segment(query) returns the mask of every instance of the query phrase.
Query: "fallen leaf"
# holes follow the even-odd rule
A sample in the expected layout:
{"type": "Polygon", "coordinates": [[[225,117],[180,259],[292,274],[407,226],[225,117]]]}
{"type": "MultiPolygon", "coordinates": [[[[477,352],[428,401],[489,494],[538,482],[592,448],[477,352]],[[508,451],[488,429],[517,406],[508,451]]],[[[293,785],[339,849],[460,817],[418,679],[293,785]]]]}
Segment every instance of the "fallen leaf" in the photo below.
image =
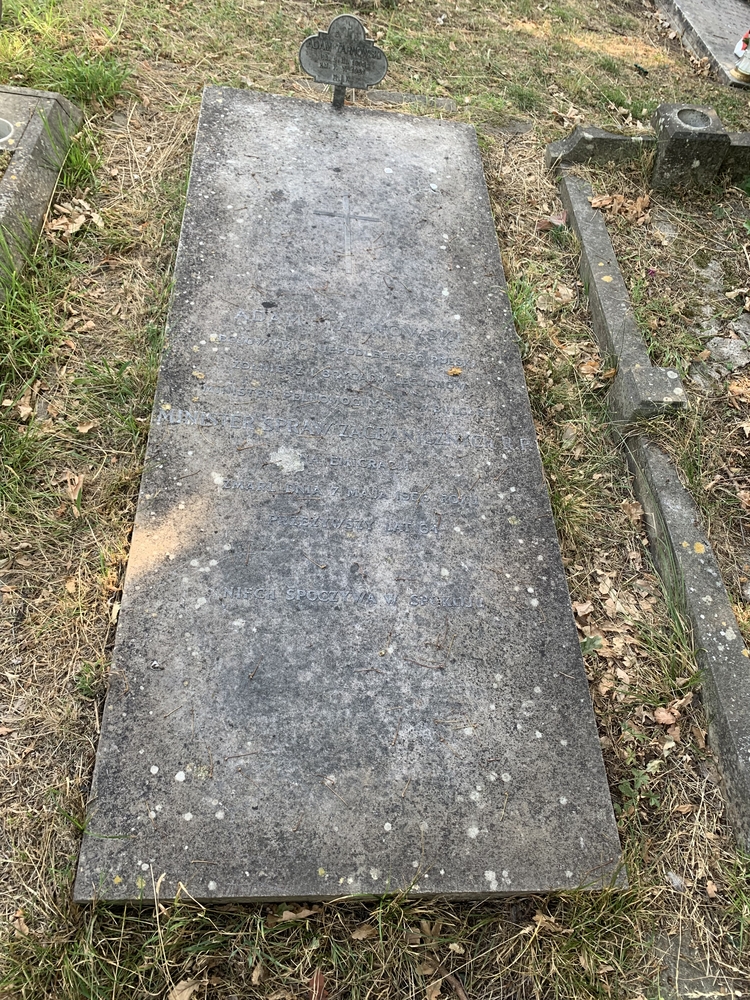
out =
{"type": "Polygon", "coordinates": [[[427,958],[421,963],[417,965],[416,970],[417,974],[423,976],[433,975],[437,968],[437,963],[431,959],[427,958]]]}
{"type": "Polygon", "coordinates": [[[462,368],[454,366],[450,368],[447,372],[448,375],[453,377],[458,376],[462,373],[462,368]]]}
{"type": "Polygon", "coordinates": [[[77,582],[74,577],[70,577],[66,579],[65,586],[66,591],[70,594],[74,594],[76,590],[77,582]]]}
{"type": "Polygon", "coordinates": [[[596,375],[600,371],[601,364],[599,359],[591,359],[584,362],[579,366],[579,371],[585,376],[591,377],[596,375]]]}
{"type": "Polygon", "coordinates": [[[328,992],[325,988],[325,979],[323,973],[318,968],[308,982],[308,992],[309,1000],[327,1000],[328,996],[328,992]]]}
{"type": "Polygon", "coordinates": [[[557,306],[553,297],[550,293],[545,291],[538,296],[536,302],[536,309],[543,313],[548,312],[554,312],[557,306]]]}
{"type": "Polygon", "coordinates": [[[578,433],[578,429],[573,423],[569,423],[564,426],[563,430],[561,443],[563,448],[568,449],[572,448],[576,441],[578,433]]]}
{"type": "Polygon", "coordinates": [[[5,736],[10,734],[15,730],[13,730],[6,726],[0,726],[0,736],[5,736]]]}
{"type": "Polygon", "coordinates": [[[700,750],[706,749],[706,743],[705,738],[707,733],[695,725],[691,727],[691,732],[700,750]]]}
{"type": "Polygon", "coordinates": [[[449,949],[455,953],[461,955],[465,954],[465,948],[460,944],[455,942],[449,943],[449,949]]]}
{"type": "Polygon", "coordinates": [[[83,474],[77,475],[69,470],[65,471],[67,493],[74,503],[78,503],[82,489],[84,478],[83,474]]]}
{"type": "Polygon", "coordinates": [[[194,993],[200,988],[201,984],[198,980],[191,979],[189,980],[184,980],[175,985],[168,995],[167,1000],[190,1000],[194,993]]]}
{"type": "Polygon", "coordinates": [[[572,604],[576,617],[584,618],[593,612],[594,608],[593,604],[589,601],[584,603],[578,602],[574,602],[572,604]]]}
{"type": "Polygon", "coordinates": [[[709,879],[706,883],[706,891],[709,898],[714,899],[716,898],[718,890],[714,882],[709,879]]]}
{"type": "Polygon", "coordinates": [[[592,208],[597,209],[607,207],[611,205],[613,201],[612,196],[604,195],[596,196],[589,199],[592,208]]]}
{"type": "Polygon", "coordinates": [[[285,910],[278,919],[279,922],[304,919],[315,914],[317,910],[302,908],[298,911],[285,910]]]}
{"type": "Polygon", "coordinates": [[[251,981],[252,985],[256,986],[263,982],[267,977],[268,973],[264,965],[260,962],[258,962],[253,969],[251,977],[251,981]]]}
{"type": "Polygon", "coordinates": [[[81,434],[86,434],[96,425],[96,421],[87,421],[89,422],[82,423],[77,426],[77,431],[81,434]]]}
{"type": "Polygon", "coordinates": [[[18,909],[15,913],[14,917],[10,920],[15,929],[15,936],[20,938],[29,936],[30,932],[29,928],[25,921],[23,909],[18,909]]]}
{"type": "Polygon", "coordinates": [[[567,286],[559,283],[555,288],[553,294],[556,301],[562,305],[572,302],[575,298],[575,291],[567,286]]]}
{"type": "Polygon", "coordinates": [[[641,520],[643,516],[643,508],[638,501],[623,500],[621,504],[621,509],[633,524],[638,524],[641,520]]]}
{"type": "Polygon", "coordinates": [[[440,996],[442,985],[442,980],[439,980],[427,986],[425,993],[425,1000],[436,1000],[440,996]]]}
{"type": "Polygon", "coordinates": [[[653,712],[654,721],[661,725],[673,725],[680,717],[680,712],[674,712],[662,707],[658,707],[653,712]]]}
{"type": "Polygon", "coordinates": [[[352,940],[366,940],[377,935],[377,928],[370,924],[364,923],[354,929],[351,934],[352,940]]]}
{"type": "Polygon", "coordinates": [[[692,804],[688,803],[677,805],[673,811],[681,815],[687,815],[693,812],[695,808],[692,804]]]}

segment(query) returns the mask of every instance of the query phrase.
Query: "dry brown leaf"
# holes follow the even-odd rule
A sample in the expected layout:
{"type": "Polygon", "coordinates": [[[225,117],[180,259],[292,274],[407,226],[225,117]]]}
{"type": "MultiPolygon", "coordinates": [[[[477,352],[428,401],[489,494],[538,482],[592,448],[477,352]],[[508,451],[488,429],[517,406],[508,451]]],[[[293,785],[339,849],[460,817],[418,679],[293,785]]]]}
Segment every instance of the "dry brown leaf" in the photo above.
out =
{"type": "Polygon", "coordinates": [[[82,423],[77,426],[77,431],[81,434],[86,434],[96,425],[96,421],[92,421],[82,423]]]}
{"type": "Polygon", "coordinates": [[[377,928],[370,924],[364,923],[354,929],[351,934],[352,940],[365,940],[377,935],[377,928]]]}
{"type": "Polygon", "coordinates": [[[695,808],[692,804],[688,803],[684,803],[679,805],[674,808],[673,812],[677,813],[681,815],[687,815],[693,812],[695,808]]]}
{"type": "Polygon", "coordinates": [[[604,195],[600,195],[589,198],[592,208],[597,209],[610,206],[613,202],[612,196],[604,195]]]}
{"type": "Polygon", "coordinates": [[[425,996],[425,1000],[437,1000],[441,993],[442,983],[442,979],[432,983],[426,987],[425,996]]]}
{"type": "Polygon", "coordinates": [[[251,977],[251,981],[252,985],[256,986],[263,982],[267,977],[268,973],[266,967],[260,962],[258,962],[253,969],[251,977]]]}
{"type": "Polygon", "coordinates": [[[0,737],[5,736],[10,734],[15,731],[6,726],[0,726],[0,737]]]}
{"type": "Polygon", "coordinates": [[[576,617],[582,618],[586,617],[592,613],[594,609],[593,604],[589,601],[584,603],[580,602],[574,602],[572,604],[576,617]]]}
{"type": "Polygon", "coordinates": [[[15,929],[15,937],[23,938],[29,936],[30,930],[24,919],[24,909],[18,909],[15,913],[14,917],[10,920],[15,929]]]}
{"type": "Polygon", "coordinates": [[[654,721],[661,725],[673,725],[680,717],[680,712],[673,712],[663,707],[658,707],[653,712],[654,721]]]}
{"type": "Polygon", "coordinates": [[[65,470],[66,483],[66,487],[69,497],[74,503],[78,502],[82,489],[84,478],[84,474],[76,474],[69,470],[65,470]]]}
{"type": "Polygon", "coordinates": [[[568,304],[575,299],[575,291],[567,286],[559,283],[555,288],[553,294],[556,301],[562,305],[568,304]]]}
{"type": "Polygon", "coordinates": [[[192,979],[188,980],[183,980],[175,985],[168,995],[167,1000],[189,1000],[193,995],[201,986],[201,982],[197,980],[192,979]]]}
{"type": "Polygon", "coordinates": [[[641,520],[643,516],[643,508],[638,501],[623,500],[621,504],[621,509],[633,524],[638,524],[641,520]]]}
{"type": "Polygon", "coordinates": [[[305,919],[319,912],[319,907],[311,909],[301,908],[297,911],[288,910],[284,910],[280,917],[277,918],[277,922],[305,919]]]}
{"type": "Polygon", "coordinates": [[[65,587],[66,591],[70,594],[74,594],[76,592],[77,584],[76,578],[72,577],[66,578],[65,587]]]}
{"type": "Polygon", "coordinates": [[[314,973],[308,983],[308,992],[309,1000],[327,1000],[328,993],[325,987],[325,979],[322,972],[319,968],[314,973]]]}
{"type": "Polygon", "coordinates": [[[709,898],[714,899],[716,898],[718,890],[716,884],[712,880],[708,879],[706,883],[706,891],[709,898]]]}

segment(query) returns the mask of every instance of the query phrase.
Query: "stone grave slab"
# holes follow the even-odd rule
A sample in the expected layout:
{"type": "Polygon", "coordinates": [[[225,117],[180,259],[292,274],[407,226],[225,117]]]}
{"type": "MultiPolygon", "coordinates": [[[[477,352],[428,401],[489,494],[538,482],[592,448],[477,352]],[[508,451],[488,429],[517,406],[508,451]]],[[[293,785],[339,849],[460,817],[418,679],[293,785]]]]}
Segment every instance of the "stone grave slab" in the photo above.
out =
{"type": "Polygon", "coordinates": [[[750,27],[750,10],[744,0],[659,0],[658,6],[671,25],[681,36],[681,40],[697,58],[708,58],[710,65],[722,83],[734,86],[748,86],[731,74],[738,61],[733,52],[738,42],[750,27]]]}
{"type": "Polygon", "coordinates": [[[176,278],[76,884],[76,900],[173,897],[182,889],[198,900],[310,900],[401,891],[458,898],[541,891],[622,881],[619,842],[532,420],[475,133],[466,125],[211,87],[204,96],[176,268],[176,278]]]}

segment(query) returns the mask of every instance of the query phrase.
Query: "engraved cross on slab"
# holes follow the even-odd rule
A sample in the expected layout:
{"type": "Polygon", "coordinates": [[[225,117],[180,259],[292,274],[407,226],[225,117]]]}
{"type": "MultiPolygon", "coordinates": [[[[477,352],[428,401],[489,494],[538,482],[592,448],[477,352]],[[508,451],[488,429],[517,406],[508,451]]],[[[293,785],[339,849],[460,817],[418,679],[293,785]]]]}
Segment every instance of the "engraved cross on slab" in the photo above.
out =
{"type": "Polygon", "coordinates": [[[344,255],[346,271],[349,275],[353,274],[352,247],[352,238],[351,221],[354,220],[364,222],[378,222],[382,220],[364,215],[352,214],[350,210],[350,204],[348,194],[342,198],[344,213],[320,210],[316,210],[313,214],[343,219],[344,223],[344,255]]]}
{"type": "Polygon", "coordinates": [[[327,32],[320,32],[305,39],[298,52],[301,68],[318,82],[334,86],[333,107],[339,110],[343,108],[347,88],[364,90],[381,82],[387,72],[388,64],[385,54],[371,41],[367,40],[364,25],[353,15],[341,15],[333,19],[327,32]]]}

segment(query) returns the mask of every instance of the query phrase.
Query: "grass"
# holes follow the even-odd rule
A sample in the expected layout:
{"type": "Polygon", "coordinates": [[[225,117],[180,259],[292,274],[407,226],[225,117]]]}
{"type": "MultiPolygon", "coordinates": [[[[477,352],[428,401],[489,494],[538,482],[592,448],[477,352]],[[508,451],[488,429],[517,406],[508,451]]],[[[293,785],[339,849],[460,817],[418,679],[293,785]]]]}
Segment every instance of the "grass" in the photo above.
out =
{"type": "MultiPolygon", "coordinates": [[[[691,64],[643,6],[579,0],[548,6],[524,0],[478,4],[398,0],[343,5],[311,0],[110,5],[106,0],[7,2],[0,37],[0,74],[13,85],[53,87],[84,104],[87,118],[62,174],[56,204],[82,198],[103,219],[103,230],[90,222],[69,238],[48,229],[0,315],[0,443],[2,459],[0,546],[0,753],[3,757],[0,804],[0,996],[27,1000],[167,996],[177,983],[192,981],[198,997],[311,997],[311,980],[320,971],[330,997],[436,996],[437,967],[460,978],[470,998],[612,998],[663,997],[659,941],[686,927],[723,988],[750,989],[750,862],[731,838],[701,708],[689,635],[650,567],[644,527],[605,417],[608,366],[592,342],[574,242],[565,230],[538,231],[535,222],[559,210],[555,187],[540,165],[544,144],[582,121],[633,131],[662,100],[715,105],[730,130],[749,128],[746,97],[693,74],[691,64]],[[359,13],[390,56],[389,89],[453,97],[460,107],[454,118],[477,125],[530,393],[628,869],[631,888],[461,904],[393,898],[328,904],[291,920],[276,905],[199,907],[186,898],[154,908],[73,907],[70,896],[136,499],[201,87],[213,81],[299,95],[294,53],[302,38],[345,8],[359,13]],[[678,733],[654,722],[653,710],[684,700],[678,733]],[[534,127],[523,135],[505,130],[519,118],[534,127]],[[562,285],[574,294],[554,300],[562,285]]],[[[654,359],[686,372],[703,342],[696,333],[706,295],[689,264],[721,260],[721,284],[710,293],[712,311],[726,323],[742,306],[724,294],[746,284],[747,192],[719,190],[688,205],[658,199],[678,228],[678,240],[666,246],[654,239],[653,226],[611,228],[654,359]]],[[[746,629],[750,623],[741,599],[745,524],[742,422],[750,406],[740,372],[707,392],[691,388],[691,412],[659,429],[699,501],[746,629]]],[[[598,176],[608,193],[644,191],[642,171],[598,176]]],[[[455,980],[443,979],[441,996],[456,995],[455,980]]]]}

